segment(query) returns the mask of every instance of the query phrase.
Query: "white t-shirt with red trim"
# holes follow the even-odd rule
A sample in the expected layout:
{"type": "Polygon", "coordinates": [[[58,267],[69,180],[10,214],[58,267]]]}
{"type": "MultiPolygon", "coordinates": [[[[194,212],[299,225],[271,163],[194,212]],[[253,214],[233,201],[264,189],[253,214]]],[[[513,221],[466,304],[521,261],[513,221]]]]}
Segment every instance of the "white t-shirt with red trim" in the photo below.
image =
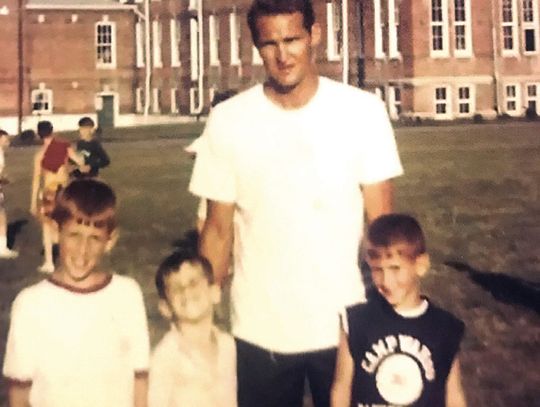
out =
{"type": "Polygon", "coordinates": [[[338,313],[344,307],[362,300],[364,291],[358,266],[358,250],[363,228],[363,200],[360,185],[377,183],[400,175],[402,171],[392,128],[383,103],[377,96],[320,76],[318,89],[308,104],[298,109],[286,110],[279,107],[266,97],[262,85],[257,85],[216,106],[209,116],[198,151],[189,190],[202,198],[235,204],[234,233],[234,275],[231,292],[233,334],[239,338],[275,352],[292,353],[322,349],[337,346],[339,327],[338,313]]]}
{"type": "Polygon", "coordinates": [[[132,407],[134,402],[133,392],[135,374],[147,374],[149,361],[149,344],[147,322],[142,293],[138,284],[133,279],[113,274],[104,284],[89,291],[79,292],[63,286],[51,279],[44,280],[23,290],[16,298],[12,306],[11,317],[3,373],[7,380],[30,385],[30,404],[34,407],[95,407],[99,406],[132,407]]]}

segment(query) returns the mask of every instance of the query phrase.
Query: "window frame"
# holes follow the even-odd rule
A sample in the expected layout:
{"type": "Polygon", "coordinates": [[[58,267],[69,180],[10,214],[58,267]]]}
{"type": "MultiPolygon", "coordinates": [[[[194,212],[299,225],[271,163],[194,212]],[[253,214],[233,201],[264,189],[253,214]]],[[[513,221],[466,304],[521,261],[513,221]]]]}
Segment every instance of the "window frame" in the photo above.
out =
{"type": "Polygon", "coordinates": [[[117,66],[116,43],[116,23],[108,20],[109,19],[104,19],[95,23],[95,32],[94,30],[95,38],[95,53],[96,69],[115,69],[117,66]],[[100,43],[100,37],[103,35],[107,35],[99,32],[99,26],[110,26],[110,41],[107,43],[100,43]],[[110,62],[106,62],[100,61],[100,53],[106,50],[100,51],[100,47],[105,47],[110,48],[110,62]]]}
{"type": "Polygon", "coordinates": [[[430,56],[433,58],[445,58],[449,57],[449,41],[448,24],[449,20],[448,15],[448,0],[431,0],[430,5],[430,56]],[[435,47],[435,28],[440,28],[440,49],[435,47]],[[439,13],[441,18],[434,19],[439,13]],[[435,11],[440,9],[440,13],[435,11]],[[441,7],[434,7],[439,5],[441,7]]]}
{"type": "Polygon", "coordinates": [[[439,119],[441,120],[448,119],[452,117],[452,100],[451,95],[452,97],[451,87],[447,85],[439,85],[434,87],[433,101],[434,103],[433,108],[434,106],[434,115],[435,119],[439,119]],[[439,98],[437,92],[440,90],[444,90],[444,99],[439,98]],[[444,112],[439,112],[438,109],[439,106],[444,106],[444,112]]]}
{"type": "Polygon", "coordinates": [[[469,84],[458,84],[456,91],[456,115],[459,117],[471,117],[475,114],[476,106],[476,90],[474,86],[469,84]],[[468,97],[462,97],[461,93],[462,89],[467,89],[468,97]],[[467,112],[461,112],[461,106],[467,106],[469,111],[467,112]]]}
{"type": "Polygon", "coordinates": [[[160,20],[152,20],[152,57],[153,67],[158,68],[163,68],[162,48],[163,40],[163,35],[162,24],[160,20]]]}
{"type": "Polygon", "coordinates": [[[511,116],[517,116],[521,115],[522,108],[521,107],[521,88],[519,83],[505,83],[503,91],[504,99],[504,112],[511,116]],[[513,102],[515,105],[515,109],[509,109],[508,105],[513,102]],[[514,89],[513,95],[509,95],[508,93],[509,87],[514,89]]]}
{"type": "Polygon", "coordinates": [[[53,93],[52,89],[46,88],[45,85],[40,83],[39,89],[33,89],[30,96],[31,106],[33,115],[52,114],[53,112],[53,93]],[[35,109],[35,105],[38,103],[43,103],[42,101],[38,102],[37,99],[38,95],[44,95],[46,100],[47,108],[43,109],[44,108],[35,109]]]}
{"type": "Polygon", "coordinates": [[[522,40],[521,44],[524,55],[531,55],[538,54],[539,50],[539,35],[538,0],[521,0],[521,8],[520,12],[522,40]],[[534,50],[527,50],[527,31],[532,31],[534,46],[534,50]]]}
{"type": "Polygon", "coordinates": [[[340,61],[342,56],[342,46],[343,28],[341,12],[341,0],[331,0],[326,2],[326,11],[327,33],[327,42],[326,53],[328,61],[340,61]]]}
{"type": "Polygon", "coordinates": [[[180,67],[181,65],[180,53],[181,41],[181,21],[177,18],[171,18],[169,23],[170,35],[170,49],[171,67],[180,67]]]}
{"type": "Polygon", "coordinates": [[[219,18],[214,14],[210,14],[208,18],[209,42],[209,60],[210,66],[221,66],[220,55],[220,29],[219,18]]]}
{"type": "Polygon", "coordinates": [[[458,57],[467,58],[472,56],[472,39],[471,16],[471,0],[453,0],[454,24],[454,56],[458,57]],[[458,35],[463,35],[464,48],[458,48],[458,35]],[[457,8],[456,1],[463,2],[462,9],[457,8]],[[463,34],[458,34],[458,28],[463,28],[463,34]],[[463,20],[458,20],[459,14],[463,14],[463,20]],[[458,14],[458,10],[462,11],[458,14]]]}
{"type": "Polygon", "coordinates": [[[236,9],[233,9],[229,14],[230,45],[230,66],[241,66],[240,43],[240,39],[241,31],[240,20],[238,17],[236,9]]]}
{"type": "Polygon", "coordinates": [[[504,57],[510,57],[518,55],[518,34],[517,5],[516,0],[501,0],[501,6],[500,10],[501,14],[501,55],[504,57]],[[507,47],[507,38],[511,43],[511,47],[507,47]],[[509,34],[505,33],[505,30],[509,30],[509,34]],[[506,16],[510,13],[509,17],[506,16]]]}

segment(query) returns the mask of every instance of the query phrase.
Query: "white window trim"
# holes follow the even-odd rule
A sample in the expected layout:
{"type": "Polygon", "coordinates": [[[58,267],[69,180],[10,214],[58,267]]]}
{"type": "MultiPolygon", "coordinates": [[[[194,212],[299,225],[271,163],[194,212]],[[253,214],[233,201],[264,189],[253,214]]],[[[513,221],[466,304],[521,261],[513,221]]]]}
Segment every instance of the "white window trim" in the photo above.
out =
{"type": "Polygon", "coordinates": [[[522,0],[521,5],[521,13],[520,13],[522,25],[521,29],[522,41],[522,49],[524,55],[534,55],[539,53],[539,28],[538,5],[538,0],[532,0],[533,22],[525,22],[523,14],[524,9],[523,6],[523,0],[522,0]],[[526,51],[525,46],[525,30],[534,30],[535,50],[531,51],[526,51]]]}
{"type": "Polygon", "coordinates": [[[43,83],[40,83],[39,88],[31,91],[32,114],[40,115],[43,114],[53,114],[53,93],[51,89],[47,89],[43,83]],[[42,94],[46,95],[48,105],[48,109],[44,109],[34,110],[34,104],[37,103],[36,99],[38,94],[42,94]]]}
{"type": "MultiPolygon", "coordinates": [[[[337,61],[341,60],[341,55],[339,50],[336,36],[337,32],[336,21],[335,22],[336,5],[333,0],[326,2],[327,31],[327,47],[326,52],[328,61],[337,61]]],[[[340,10],[336,11],[340,13],[340,10]]]]}
{"type": "Polygon", "coordinates": [[[381,15],[381,0],[374,0],[374,57],[377,59],[385,59],[385,53],[383,47],[383,35],[381,15]]]}
{"type": "Polygon", "coordinates": [[[152,20],[152,35],[153,65],[154,67],[161,68],[163,65],[161,48],[162,44],[162,26],[160,20],[152,20]]]}
{"type": "Polygon", "coordinates": [[[476,109],[476,88],[474,85],[466,84],[461,84],[456,87],[455,101],[456,105],[456,117],[470,117],[474,116],[476,109]],[[460,88],[469,88],[469,99],[460,99],[460,88]],[[460,104],[465,104],[466,102],[469,106],[469,113],[460,113],[460,104]]]}
{"type": "Polygon", "coordinates": [[[191,87],[190,90],[189,94],[190,98],[190,114],[194,114],[198,113],[197,105],[198,103],[197,92],[198,94],[198,88],[196,87],[191,87]]]}
{"type": "Polygon", "coordinates": [[[181,30],[180,21],[174,18],[170,19],[170,43],[171,63],[171,67],[181,67],[180,54],[179,52],[180,48],[180,40],[181,30]]]}
{"type": "Polygon", "coordinates": [[[179,113],[179,110],[177,102],[178,92],[178,88],[171,88],[170,93],[170,112],[174,114],[179,113]]]}
{"type": "Polygon", "coordinates": [[[458,58],[469,58],[473,56],[472,39],[471,14],[471,0],[464,0],[464,4],[465,22],[460,22],[456,21],[455,6],[455,2],[453,7],[454,11],[454,56],[458,58]],[[465,49],[458,49],[455,47],[456,31],[456,26],[463,26],[465,33],[465,49]]]}
{"type": "Polygon", "coordinates": [[[253,45],[252,48],[252,65],[256,66],[260,66],[263,65],[263,61],[260,55],[259,51],[256,46],[253,45]]]}
{"type": "Polygon", "coordinates": [[[198,39],[198,35],[199,23],[195,18],[190,18],[190,62],[191,81],[197,81],[199,77],[199,62],[198,39]]]}
{"type": "Polygon", "coordinates": [[[144,38],[144,26],[142,21],[138,21],[135,26],[135,30],[136,52],[136,66],[139,68],[146,66],[145,65],[144,38]]]}
{"type": "Polygon", "coordinates": [[[396,17],[400,15],[399,10],[399,1],[396,5],[396,0],[388,0],[388,50],[389,58],[394,59],[401,59],[401,54],[398,48],[398,29],[400,22],[396,17]]]}
{"type": "Polygon", "coordinates": [[[209,40],[209,56],[210,66],[220,66],[219,49],[220,29],[219,25],[219,21],[215,15],[211,14],[208,18],[209,40]]]}
{"type": "Polygon", "coordinates": [[[450,119],[452,116],[452,106],[451,87],[447,85],[440,85],[433,88],[433,108],[434,118],[442,120],[450,119]],[[440,88],[446,89],[444,102],[446,106],[446,113],[437,113],[437,104],[441,103],[441,99],[437,99],[436,94],[436,90],[440,88]]]}
{"type": "Polygon", "coordinates": [[[152,113],[157,114],[161,113],[160,94],[161,93],[159,88],[153,88],[152,91],[152,113]]]}
{"type": "Polygon", "coordinates": [[[139,87],[135,89],[135,109],[137,113],[143,113],[144,109],[143,98],[144,100],[144,93],[143,88],[139,87]]]}
{"type": "Polygon", "coordinates": [[[516,0],[511,0],[512,14],[512,21],[508,22],[503,22],[503,2],[500,3],[501,29],[501,55],[504,57],[513,57],[518,55],[518,45],[519,41],[518,28],[518,22],[517,15],[518,12],[516,0]],[[504,27],[512,27],[512,40],[513,45],[512,49],[504,49],[504,27]]]}
{"type": "Polygon", "coordinates": [[[536,113],[540,115],[540,82],[532,82],[528,83],[525,83],[524,86],[525,91],[524,92],[525,96],[526,108],[528,108],[528,104],[531,100],[536,102],[536,113]],[[529,96],[528,91],[528,87],[530,86],[536,86],[536,96],[529,96]]]}
{"type": "Polygon", "coordinates": [[[104,20],[96,22],[94,29],[95,29],[95,41],[96,63],[96,68],[101,69],[115,69],[117,61],[116,60],[116,23],[104,18],[104,20]],[[111,62],[107,63],[99,62],[97,59],[98,36],[98,25],[109,25],[111,28],[111,62]]]}
{"type": "Polygon", "coordinates": [[[511,116],[519,116],[522,114],[521,89],[520,83],[505,83],[503,87],[504,103],[503,108],[504,106],[504,112],[511,116]],[[515,88],[515,97],[508,97],[507,92],[507,87],[512,86],[515,88]],[[509,101],[515,101],[516,109],[514,110],[508,110],[507,106],[509,101]]]}
{"type": "Polygon", "coordinates": [[[396,107],[397,105],[402,106],[402,100],[397,101],[396,98],[396,88],[400,88],[400,96],[402,99],[402,88],[398,86],[389,86],[388,91],[388,107],[389,115],[392,120],[395,120],[399,119],[399,114],[396,107]]]}
{"type": "MultiPolygon", "coordinates": [[[[449,29],[448,25],[449,21],[448,16],[448,0],[441,0],[442,21],[436,21],[430,20],[430,56],[433,58],[445,58],[449,57],[449,29]],[[433,50],[433,28],[436,26],[441,26],[442,30],[442,50],[433,50]]],[[[430,0],[430,19],[432,15],[433,4],[433,0],[430,0]]]]}
{"type": "Polygon", "coordinates": [[[240,65],[241,61],[240,56],[240,34],[238,26],[239,22],[236,10],[232,10],[229,15],[230,40],[230,53],[231,57],[230,63],[232,66],[236,66],[240,65]]]}

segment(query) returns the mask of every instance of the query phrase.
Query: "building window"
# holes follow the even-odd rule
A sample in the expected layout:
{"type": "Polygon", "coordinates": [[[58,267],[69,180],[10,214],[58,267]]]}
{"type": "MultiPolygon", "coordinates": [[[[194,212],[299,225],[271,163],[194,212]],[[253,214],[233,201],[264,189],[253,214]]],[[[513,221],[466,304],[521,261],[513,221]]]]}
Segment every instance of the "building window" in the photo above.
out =
{"type": "Polygon", "coordinates": [[[341,0],[333,0],[326,3],[327,19],[327,60],[332,61],[338,60],[341,58],[342,46],[342,29],[341,0]]]}
{"type": "Polygon", "coordinates": [[[198,36],[199,24],[196,18],[190,18],[190,60],[191,80],[194,81],[198,80],[199,76],[199,34],[198,36]]]}
{"type": "Polygon", "coordinates": [[[145,55],[144,48],[145,50],[144,39],[144,27],[142,21],[137,21],[135,28],[136,52],[136,67],[145,67],[145,55]]]}
{"type": "Polygon", "coordinates": [[[461,116],[471,116],[474,112],[474,101],[473,88],[469,86],[462,86],[458,88],[458,114],[461,116]]]}
{"type": "Polygon", "coordinates": [[[390,86],[389,91],[389,115],[391,119],[395,120],[399,119],[402,112],[401,92],[401,88],[397,86],[390,86]]]}
{"type": "Polygon", "coordinates": [[[144,109],[144,92],[142,88],[138,87],[137,89],[136,87],[135,98],[135,109],[137,113],[143,113],[144,109]]]}
{"type": "Polygon", "coordinates": [[[522,0],[522,16],[523,38],[523,47],[524,53],[536,53],[538,49],[538,15],[537,11],[538,9],[538,5],[536,0],[522,0]]]}
{"type": "Polygon", "coordinates": [[[379,59],[383,59],[385,56],[383,45],[383,30],[384,28],[382,16],[381,0],[374,0],[374,42],[375,58],[379,59]]]}
{"type": "Polygon", "coordinates": [[[214,15],[209,15],[209,57],[211,66],[220,66],[220,57],[219,53],[220,45],[220,32],[219,19],[214,15]]]}
{"type": "Polygon", "coordinates": [[[252,65],[263,65],[263,61],[261,57],[258,49],[254,46],[252,46],[252,65]]]}
{"type": "Polygon", "coordinates": [[[454,37],[455,56],[469,57],[472,53],[472,45],[470,9],[470,0],[454,0],[454,31],[455,39],[454,37]]]}
{"type": "Polygon", "coordinates": [[[240,57],[240,35],[241,31],[240,24],[236,11],[233,10],[229,15],[230,35],[230,51],[231,55],[230,64],[233,65],[240,65],[241,62],[240,57]]]}
{"type": "Polygon", "coordinates": [[[502,0],[502,25],[501,23],[502,30],[503,50],[502,55],[515,55],[517,52],[515,37],[516,33],[517,22],[515,10],[515,0],[502,0]]]}
{"type": "Polygon", "coordinates": [[[436,116],[443,118],[449,115],[450,111],[449,100],[449,89],[446,87],[436,87],[435,90],[435,112],[436,116]]]}
{"type": "Polygon", "coordinates": [[[536,114],[540,114],[540,84],[527,84],[526,88],[527,106],[528,110],[535,112],[536,114]]]}
{"type": "Polygon", "coordinates": [[[389,54],[390,58],[400,58],[400,44],[399,40],[400,26],[400,8],[401,0],[388,0],[388,44],[389,54]]]}
{"type": "Polygon", "coordinates": [[[162,54],[161,50],[162,46],[162,25],[160,21],[154,20],[152,22],[152,34],[153,56],[153,67],[163,67],[162,58],[162,54]]]}
{"type": "Polygon", "coordinates": [[[116,65],[116,51],[115,24],[110,22],[100,22],[96,24],[96,66],[99,68],[114,68],[116,65]]]}
{"type": "Polygon", "coordinates": [[[170,110],[172,114],[177,113],[179,112],[178,103],[178,99],[179,93],[177,88],[172,88],[170,94],[170,110]]]}
{"type": "Polygon", "coordinates": [[[178,67],[181,65],[180,56],[179,49],[180,51],[181,35],[181,27],[179,19],[170,19],[170,36],[171,58],[171,67],[178,67]]]}
{"type": "Polygon", "coordinates": [[[32,90],[31,94],[32,112],[34,114],[48,114],[52,113],[53,109],[53,94],[51,89],[45,89],[44,85],[40,83],[40,89],[32,90]]]}
{"type": "Polygon", "coordinates": [[[517,115],[519,112],[519,85],[505,85],[505,102],[506,112],[510,114],[517,115]]]}
{"type": "Polygon", "coordinates": [[[193,114],[197,113],[197,109],[198,97],[199,93],[198,88],[194,87],[192,87],[189,92],[190,98],[190,113],[193,114]]]}
{"type": "Polygon", "coordinates": [[[431,57],[448,57],[448,15],[447,0],[431,0],[431,57]]]}
{"type": "Polygon", "coordinates": [[[161,90],[158,88],[153,88],[152,91],[152,112],[155,113],[160,113],[161,111],[161,102],[160,104],[161,98],[161,90]]]}

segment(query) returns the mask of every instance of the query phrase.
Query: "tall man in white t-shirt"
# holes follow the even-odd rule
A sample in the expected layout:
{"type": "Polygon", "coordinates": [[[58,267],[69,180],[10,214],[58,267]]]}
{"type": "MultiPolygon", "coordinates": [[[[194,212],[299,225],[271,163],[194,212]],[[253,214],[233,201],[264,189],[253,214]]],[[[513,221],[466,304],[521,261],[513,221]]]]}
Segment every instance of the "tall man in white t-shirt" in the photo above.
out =
{"type": "Polygon", "coordinates": [[[374,95],[318,76],[315,61],[315,50],[322,34],[309,0],[255,0],[248,14],[248,23],[267,72],[266,81],[218,105],[209,116],[197,158],[190,186],[192,192],[209,200],[208,216],[201,235],[201,251],[212,263],[218,282],[226,276],[232,250],[234,259],[232,292],[232,330],[237,339],[239,407],[301,407],[306,377],[316,406],[328,406],[339,330],[338,313],[344,306],[364,300],[362,282],[358,266],[358,248],[362,237],[364,210],[369,220],[392,210],[392,188],[390,179],[403,173],[392,130],[382,102],[374,95]]]}

